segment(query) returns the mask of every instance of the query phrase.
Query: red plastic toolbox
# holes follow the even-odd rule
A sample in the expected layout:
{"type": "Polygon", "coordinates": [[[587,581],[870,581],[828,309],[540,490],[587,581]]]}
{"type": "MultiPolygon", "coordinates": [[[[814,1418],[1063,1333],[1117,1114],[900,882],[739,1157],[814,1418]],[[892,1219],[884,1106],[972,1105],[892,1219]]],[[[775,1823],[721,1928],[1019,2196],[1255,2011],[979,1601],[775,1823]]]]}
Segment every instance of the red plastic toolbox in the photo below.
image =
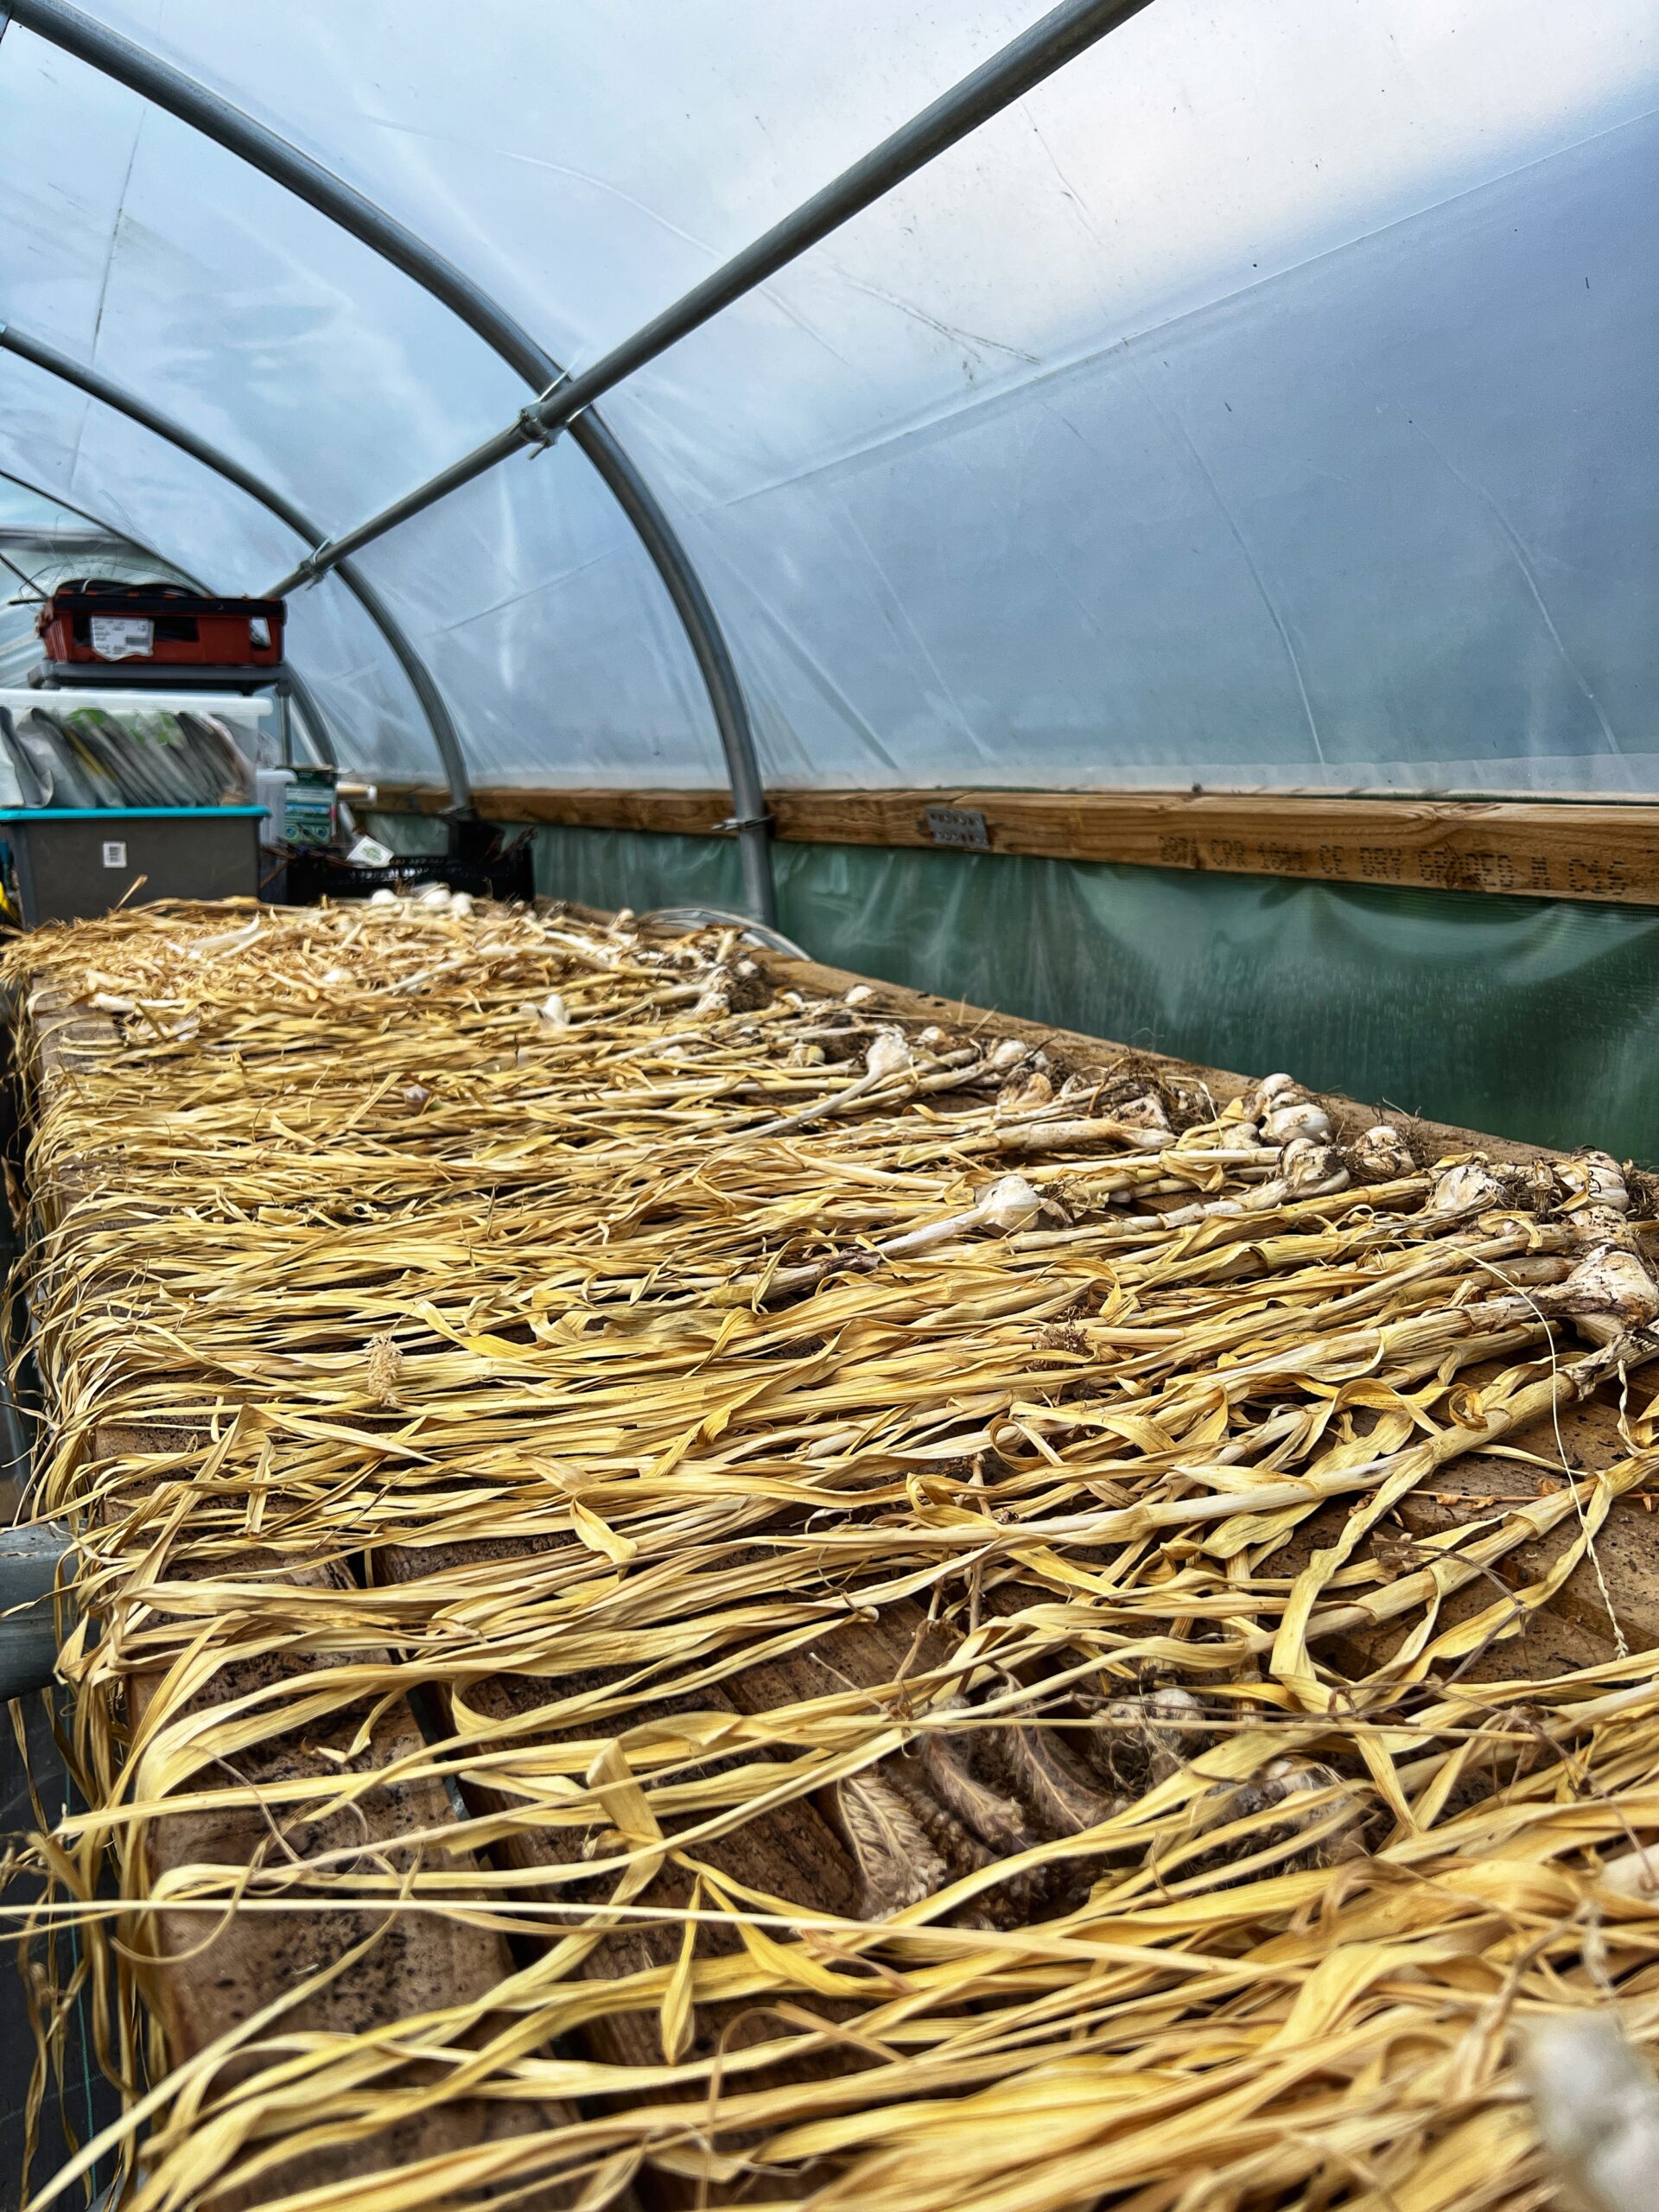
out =
{"type": "Polygon", "coordinates": [[[285,603],[280,600],[209,599],[167,582],[139,582],[90,578],[65,580],[44,603],[36,622],[49,661],[153,666],[276,667],[282,662],[285,603]]]}

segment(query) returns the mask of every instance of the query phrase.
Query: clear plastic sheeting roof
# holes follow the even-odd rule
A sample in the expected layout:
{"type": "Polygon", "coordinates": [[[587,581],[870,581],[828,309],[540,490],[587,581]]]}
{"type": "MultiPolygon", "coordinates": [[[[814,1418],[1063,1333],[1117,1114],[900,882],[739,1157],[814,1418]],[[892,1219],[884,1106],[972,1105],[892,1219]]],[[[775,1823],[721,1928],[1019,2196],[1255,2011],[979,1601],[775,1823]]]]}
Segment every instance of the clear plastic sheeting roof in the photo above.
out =
{"type": "MultiPolygon", "coordinates": [[[[1659,448],[1649,434],[1658,325],[1649,220],[1659,160],[1659,39],[1649,0],[1161,0],[609,396],[602,411],[680,531],[728,634],[772,785],[1146,785],[1597,791],[1659,791],[1659,448]]],[[[471,274],[567,367],[589,363],[1039,16],[1039,5],[850,0],[615,0],[603,8],[513,1],[459,20],[435,0],[92,1],[89,12],[186,69],[325,162],[471,274]]],[[[204,432],[334,531],[406,490],[513,416],[525,390],[486,346],[412,283],[231,155],[15,25],[1,43],[0,313],[204,432]]],[[[568,441],[509,462],[360,556],[445,692],[478,781],[675,785],[723,779],[708,704],[662,586],[585,459],[568,441]]],[[[263,588],[294,561],[295,540],[252,503],[120,417],[0,360],[0,459],[231,590],[263,588]]],[[[292,654],[342,731],[342,758],[384,773],[431,772],[431,741],[387,652],[336,581],[295,595],[292,654]]]]}

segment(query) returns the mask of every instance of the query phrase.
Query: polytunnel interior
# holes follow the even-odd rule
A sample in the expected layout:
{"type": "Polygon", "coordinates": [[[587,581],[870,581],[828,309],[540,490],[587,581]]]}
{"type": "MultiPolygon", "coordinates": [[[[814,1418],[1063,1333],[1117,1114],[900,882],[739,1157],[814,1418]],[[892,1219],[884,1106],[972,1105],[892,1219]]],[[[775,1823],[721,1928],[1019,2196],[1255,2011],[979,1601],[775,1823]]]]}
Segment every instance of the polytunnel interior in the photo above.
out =
{"type": "Polygon", "coordinates": [[[0,1784],[0,2212],[1648,2212],[1659,2120],[1659,1605],[1650,1527],[1659,1483],[1659,724],[1656,20],[1645,0],[0,0],[0,1685],[12,1719],[0,1784]]]}
{"type": "MultiPolygon", "coordinates": [[[[571,435],[516,456],[362,549],[356,564],[416,654],[474,787],[644,794],[728,784],[732,747],[707,661],[717,650],[765,791],[952,788],[1638,797],[1653,787],[1652,448],[1643,434],[1654,321],[1640,215],[1654,158],[1651,27],[1620,0],[1582,10],[1567,37],[1547,9],[1249,7],[1217,22],[1180,0],[1140,10],[606,394],[594,416],[658,512],[707,619],[688,618],[607,480],[571,435]]],[[[770,12],[752,5],[556,12],[532,56],[510,10],[453,50],[439,10],[289,6],[254,24],[174,3],[99,10],[90,21],[315,164],[436,262],[543,359],[575,375],[1040,17],[1035,8],[770,12]]],[[[524,406],[527,372],[435,285],[205,130],[90,63],[71,9],[20,7],[3,35],[10,130],[0,267],[8,322],[185,426],[335,536],[443,468],[524,406]]],[[[1642,916],[1415,887],[1409,899],[1264,871],[1254,888],[1083,861],[1009,870],[813,842],[772,849],[787,924],[852,961],[880,947],[906,978],[1077,1020],[1128,944],[1136,1038],[1220,1058],[1258,1036],[1319,1056],[1322,1079],[1540,1137],[1560,1132],[1544,1096],[1500,1103],[1522,993],[1567,963],[1581,973],[1605,1068],[1645,1033],[1642,916]],[[1301,972],[1298,943],[1325,950],[1379,929],[1407,987],[1455,972],[1462,1017],[1408,1043],[1301,972]],[[1009,921],[981,938],[935,931],[932,883],[992,885],[1009,921]],[[1230,990],[1198,987],[1153,944],[1236,948],[1230,990]],[[1115,916],[1054,954],[1076,884],[1115,916]]],[[[226,591],[260,591],[313,550],[246,497],[103,405],[10,355],[0,359],[5,456],[226,591]]],[[[397,791],[460,781],[386,641],[333,575],[292,594],[292,651],[351,770],[397,791]]],[[[544,876],[575,867],[589,894],[639,904],[712,870],[733,896],[732,859],[620,810],[538,830],[544,876]]],[[[1608,1135],[1635,1140],[1608,1076],[1599,1077],[1608,1135]]]]}

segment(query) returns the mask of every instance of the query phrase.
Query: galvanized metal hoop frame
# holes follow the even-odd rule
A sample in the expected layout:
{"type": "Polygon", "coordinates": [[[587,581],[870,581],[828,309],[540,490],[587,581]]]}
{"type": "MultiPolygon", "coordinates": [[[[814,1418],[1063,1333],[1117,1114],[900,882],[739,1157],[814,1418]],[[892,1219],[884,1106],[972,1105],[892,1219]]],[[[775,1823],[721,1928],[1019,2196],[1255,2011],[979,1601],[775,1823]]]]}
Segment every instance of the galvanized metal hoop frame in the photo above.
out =
{"type": "MultiPolygon", "coordinates": [[[[532,405],[468,454],[322,547],[272,588],[279,593],[317,575],[494,467],[526,445],[541,446],[569,427],[574,434],[594,402],[796,259],[1036,85],[1150,4],[1150,0],[1061,0],[1061,3],[751,244],[579,375],[564,374],[532,405]]],[[[64,0],[13,0],[22,21],[37,9],[64,12],[64,0]]]]}
{"type": "MultiPolygon", "coordinates": [[[[465,273],[349,184],[206,86],[62,0],[8,0],[0,9],[0,28],[8,11],[16,21],[200,130],[324,214],[448,307],[539,395],[563,378],[564,372],[508,314],[465,273]]],[[[747,702],[719,622],[688,554],[648,485],[598,414],[589,407],[570,433],[620,504],[669,593],[707,690],[733,792],[746,902],[763,921],[777,919],[766,804],[747,702]]],[[[463,761],[458,797],[464,798],[469,785],[463,761]]]]}

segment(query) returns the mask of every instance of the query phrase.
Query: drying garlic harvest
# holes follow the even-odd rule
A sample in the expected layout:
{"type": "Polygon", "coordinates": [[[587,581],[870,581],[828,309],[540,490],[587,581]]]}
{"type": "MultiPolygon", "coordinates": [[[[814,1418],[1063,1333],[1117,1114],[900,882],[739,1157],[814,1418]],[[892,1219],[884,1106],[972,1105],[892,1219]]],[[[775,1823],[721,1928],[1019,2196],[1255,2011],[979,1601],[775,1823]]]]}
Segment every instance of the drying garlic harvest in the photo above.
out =
{"type": "Polygon", "coordinates": [[[37,1503],[69,1529],[87,1631],[63,1659],[86,1805],[16,1853],[40,1925],[73,1926],[106,2048],[135,2056],[122,2125],[144,2145],[129,2190],[181,2211],[277,2178],[290,2118],[334,2157],[436,2115],[463,2145],[362,2185],[402,2204],[461,2199],[817,2202],[831,2212],[957,2212],[963,2203],[1303,2206],[1525,2212],[1548,2190],[1503,2028],[1616,1994],[1643,2019],[1653,1891],[1626,1864],[1654,1834],[1659,1726],[1639,1577],[1659,1451],[1650,1184],[1606,1162],[1440,1158],[1422,1124],[1390,1125],[1279,1077],[1222,1109],[1227,1079],[1058,1036],[1039,1052],[898,994],[855,1006],[717,928],[687,934],[450,902],[228,918],[161,907],[46,933],[2,955],[35,1119],[26,1148],[39,1366],[55,1432],[37,1503]],[[229,2075],[171,2036],[244,2029],[229,2075]],[[286,1970],[317,1913],[327,1976],[286,1970]],[[88,1036],[53,1063],[60,1007],[88,1036]]]}

